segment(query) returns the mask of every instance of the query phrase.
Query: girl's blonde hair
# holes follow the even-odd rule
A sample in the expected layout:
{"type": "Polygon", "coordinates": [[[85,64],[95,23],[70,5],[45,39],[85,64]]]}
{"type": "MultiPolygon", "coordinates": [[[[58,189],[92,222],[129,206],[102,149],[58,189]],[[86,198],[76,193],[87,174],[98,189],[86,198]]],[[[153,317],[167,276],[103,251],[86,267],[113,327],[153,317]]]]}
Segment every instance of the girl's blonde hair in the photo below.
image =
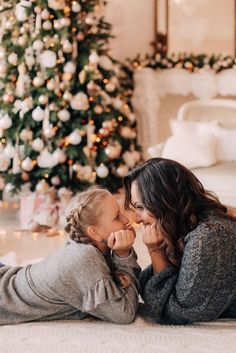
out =
{"type": "Polygon", "coordinates": [[[87,230],[88,226],[96,224],[102,213],[101,206],[101,202],[106,196],[110,195],[109,191],[98,186],[93,186],[88,189],[76,195],[71,201],[67,208],[66,212],[68,215],[66,219],[68,223],[65,229],[68,232],[71,239],[78,243],[91,244],[91,241],[87,234],[87,230]]]}
{"type": "MultiPolygon", "coordinates": [[[[88,244],[92,244],[92,240],[88,237],[87,230],[88,226],[97,224],[99,219],[102,214],[101,204],[103,199],[109,195],[111,195],[109,191],[98,186],[93,186],[88,189],[76,195],[71,201],[67,208],[66,212],[68,216],[66,218],[68,223],[65,229],[68,232],[71,239],[78,243],[88,244]]],[[[121,288],[127,288],[130,284],[130,278],[128,275],[121,272],[113,272],[112,274],[114,279],[118,284],[121,288]]]]}

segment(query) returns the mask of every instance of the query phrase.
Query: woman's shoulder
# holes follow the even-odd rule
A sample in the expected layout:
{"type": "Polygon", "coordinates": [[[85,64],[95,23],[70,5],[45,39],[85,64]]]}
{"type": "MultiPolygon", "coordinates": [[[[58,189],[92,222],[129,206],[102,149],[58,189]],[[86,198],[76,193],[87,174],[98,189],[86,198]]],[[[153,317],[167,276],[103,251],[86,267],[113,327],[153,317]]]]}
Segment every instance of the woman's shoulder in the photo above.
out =
{"type": "Polygon", "coordinates": [[[211,239],[211,240],[215,237],[221,237],[226,236],[229,240],[236,237],[236,221],[230,219],[222,216],[214,215],[207,215],[207,216],[200,220],[196,227],[186,235],[185,240],[186,243],[191,240],[195,240],[195,241],[200,239],[204,240],[211,239]]]}

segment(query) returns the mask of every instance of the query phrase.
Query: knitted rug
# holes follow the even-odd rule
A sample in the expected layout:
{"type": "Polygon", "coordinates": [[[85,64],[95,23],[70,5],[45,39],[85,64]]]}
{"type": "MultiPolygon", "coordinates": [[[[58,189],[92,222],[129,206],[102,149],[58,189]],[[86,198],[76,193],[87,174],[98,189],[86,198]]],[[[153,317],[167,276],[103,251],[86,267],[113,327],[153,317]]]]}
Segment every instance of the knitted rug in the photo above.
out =
{"type": "Polygon", "coordinates": [[[111,353],[210,353],[220,353],[224,352],[231,353],[236,353],[236,320],[232,321],[227,320],[219,320],[215,322],[185,326],[162,326],[146,320],[142,317],[138,316],[134,323],[129,325],[117,325],[104,322],[94,319],[87,319],[80,321],[60,321],[37,323],[32,323],[4,326],[0,327],[0,353],[111,353]]]}

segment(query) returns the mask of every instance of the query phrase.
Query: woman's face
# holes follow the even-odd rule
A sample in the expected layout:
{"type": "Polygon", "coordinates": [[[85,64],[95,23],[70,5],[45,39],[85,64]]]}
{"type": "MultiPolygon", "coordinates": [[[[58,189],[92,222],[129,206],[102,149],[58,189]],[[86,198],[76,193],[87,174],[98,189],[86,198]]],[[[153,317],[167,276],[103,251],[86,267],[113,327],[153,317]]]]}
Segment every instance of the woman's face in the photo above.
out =
{"type": "Polygon", "coordinates": [[[135,209],[135,222],[138,223],[143,223],[143,225],[151,225],[156,223],[156,221],[155,217],[151,216],[148,212],[144,207],[142,203],[140,195],[138,189],[137,183],[134,181],[131,186],[131,200],[133,205],[135,209]]]}

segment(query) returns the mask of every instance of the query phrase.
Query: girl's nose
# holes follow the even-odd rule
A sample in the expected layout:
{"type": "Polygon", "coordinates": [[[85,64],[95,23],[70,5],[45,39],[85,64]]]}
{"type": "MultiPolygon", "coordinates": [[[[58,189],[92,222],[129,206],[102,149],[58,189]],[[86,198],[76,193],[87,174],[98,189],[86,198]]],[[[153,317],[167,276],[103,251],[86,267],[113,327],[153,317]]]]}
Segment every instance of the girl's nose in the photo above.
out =
{"type": "Polygon", "coordinates": [[[127,223],[128,222],[128,218],[122,214],[120,214],[120,219],[123,224],[127,223]]]}

